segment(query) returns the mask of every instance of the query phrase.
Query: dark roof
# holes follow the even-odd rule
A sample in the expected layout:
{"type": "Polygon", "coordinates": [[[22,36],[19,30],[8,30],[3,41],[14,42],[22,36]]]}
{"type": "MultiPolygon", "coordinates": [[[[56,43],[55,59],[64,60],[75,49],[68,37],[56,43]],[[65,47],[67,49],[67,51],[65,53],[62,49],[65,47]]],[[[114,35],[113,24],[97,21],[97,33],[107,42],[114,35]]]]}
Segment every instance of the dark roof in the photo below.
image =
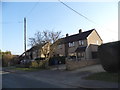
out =
{"type": "Polygon", "coordinates": [[[36,45],[32,47],[25,52],[27,52],[35,50],[40,49],[46,44],[48,43],[49,42],[41,44],[40,45],[36,45]]]}
{"type": "Polygon", "coordinates": [[[32,47],[25,52],[29,52],[40,48],[40,46],[34,46],[32,47]]]}
{"type": "MultiPolygon", "coordinates": [[[[44,45],[48,43],[47,41],[46,43],[42,43],[44,44],[34,46],[27,50],[26,52],[31,52],[35,50],[41,49],[44,45]]],[[[24,56],[25,52],[24,52],[20,55],[18,56],[21,57],[22,57],[23,54],[24,56]]]]}
{"type": "Polygon", "coordinates": [[[96,30],[94,29],[87,31],[76,34],[69,36],[59,39],[60,43],[62,44],[71,42],[75,41],[82,40],[86,39],[93,30],[96,30]]]}
{"type": "Polygon", "coordinates": [[[74,51],[77,52],[81,52],[85,51],[86,47],[79,47],[74,51]]]}

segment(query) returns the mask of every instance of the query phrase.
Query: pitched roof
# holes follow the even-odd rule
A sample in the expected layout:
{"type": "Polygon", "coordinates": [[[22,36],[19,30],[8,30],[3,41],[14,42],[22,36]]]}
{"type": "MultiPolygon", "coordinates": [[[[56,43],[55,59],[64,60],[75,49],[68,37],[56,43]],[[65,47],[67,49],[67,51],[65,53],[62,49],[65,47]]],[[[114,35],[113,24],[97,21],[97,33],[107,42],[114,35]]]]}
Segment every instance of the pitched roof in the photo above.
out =
{"type": "Polygon", "coordinates": [[[86,50],[86,47],[79,47],[74,51],[77,52],[82,52],[86,50]]]}
{"type": "Polygon", "coordinates": [[[40,49],[45,45],[49,42],[44,43],[39,45],[36,45],[32,47],[28,50],[27,49],[28,52],[31,51],[35,50],[40,49]]]}
{"type": "Polygon", "coordinates": [[[93,30],[96,30],[94,29],[87,31],[76,34],[69,36],[59,39],[60,43],[62,44],[71,42],[81,40],[83,40],[87,38],[93,30]]]}

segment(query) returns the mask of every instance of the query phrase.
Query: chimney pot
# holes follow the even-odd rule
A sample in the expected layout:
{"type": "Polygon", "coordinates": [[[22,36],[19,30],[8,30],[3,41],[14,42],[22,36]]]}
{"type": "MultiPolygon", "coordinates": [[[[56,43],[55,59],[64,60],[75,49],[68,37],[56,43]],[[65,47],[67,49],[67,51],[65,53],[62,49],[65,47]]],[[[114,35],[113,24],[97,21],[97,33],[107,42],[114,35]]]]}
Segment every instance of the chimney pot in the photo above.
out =
{"type": "Polygon", "coordinates": [[[66,37],[68,37],[69,36],[67,32],[66,37]]]}
{"type": "Polygon", "coordinates": [[[79,29],[79,33],[83,32],[82,31],[82,29],[79,29]]]}

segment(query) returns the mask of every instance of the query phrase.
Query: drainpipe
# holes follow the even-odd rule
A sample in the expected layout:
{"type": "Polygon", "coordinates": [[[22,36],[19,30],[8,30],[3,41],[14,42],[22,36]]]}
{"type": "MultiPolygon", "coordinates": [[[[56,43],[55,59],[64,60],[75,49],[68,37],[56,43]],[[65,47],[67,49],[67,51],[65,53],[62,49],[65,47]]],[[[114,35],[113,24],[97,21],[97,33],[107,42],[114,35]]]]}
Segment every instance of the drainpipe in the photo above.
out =
{"type": "Polygon", "coordinates": [[[76,61],[78,57],[77,56],[77,51],[76,54],[76,61]]]}

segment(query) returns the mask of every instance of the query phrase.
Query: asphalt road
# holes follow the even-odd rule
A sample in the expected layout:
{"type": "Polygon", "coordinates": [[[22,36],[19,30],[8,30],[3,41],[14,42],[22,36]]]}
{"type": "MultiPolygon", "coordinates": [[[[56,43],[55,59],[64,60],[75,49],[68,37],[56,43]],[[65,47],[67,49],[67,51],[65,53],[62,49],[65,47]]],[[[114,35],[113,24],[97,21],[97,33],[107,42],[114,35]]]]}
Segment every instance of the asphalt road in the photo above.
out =
{"type": "Polygon", "coordinates": [[[28,78],[20,75],[21,74],[10,73],[6,73],[8,74],[3,74],[2,77],[2,88],[62,88],[58,85],[59,86],[55,85],[48,83],[38,80],[32,78],[28,78]]]}
{"type": "MultiPolygon", "coordinates": [[[[2,77],[2,87],[5,88],[34,88],[32,89],[37,88],[76,88],[74,89],[78,88],[80,90],[87,90],[87,87],[99,87],[97,86],[101,87],[106,86],[106,85],[105,81],[103,85],[103,82],[96,82],[98,83],[91,81],[83,80],[82,77],[95,72],[100,72],[104,70],[98,65],[94,65],[96,66],[91,66],[83,68],[78,70],[72,71],[56,70],[40,70],[32,72],[21,71],[17,71],[6,69],[4,68],[3,70],[8,72],[4,72],[3,76],[2,77]],[[81,88],[82,87],[84,88],[81,88]]],[[[107,85],[111,85],[111,86],[113,85],[109,84],[107,85]]]]}

